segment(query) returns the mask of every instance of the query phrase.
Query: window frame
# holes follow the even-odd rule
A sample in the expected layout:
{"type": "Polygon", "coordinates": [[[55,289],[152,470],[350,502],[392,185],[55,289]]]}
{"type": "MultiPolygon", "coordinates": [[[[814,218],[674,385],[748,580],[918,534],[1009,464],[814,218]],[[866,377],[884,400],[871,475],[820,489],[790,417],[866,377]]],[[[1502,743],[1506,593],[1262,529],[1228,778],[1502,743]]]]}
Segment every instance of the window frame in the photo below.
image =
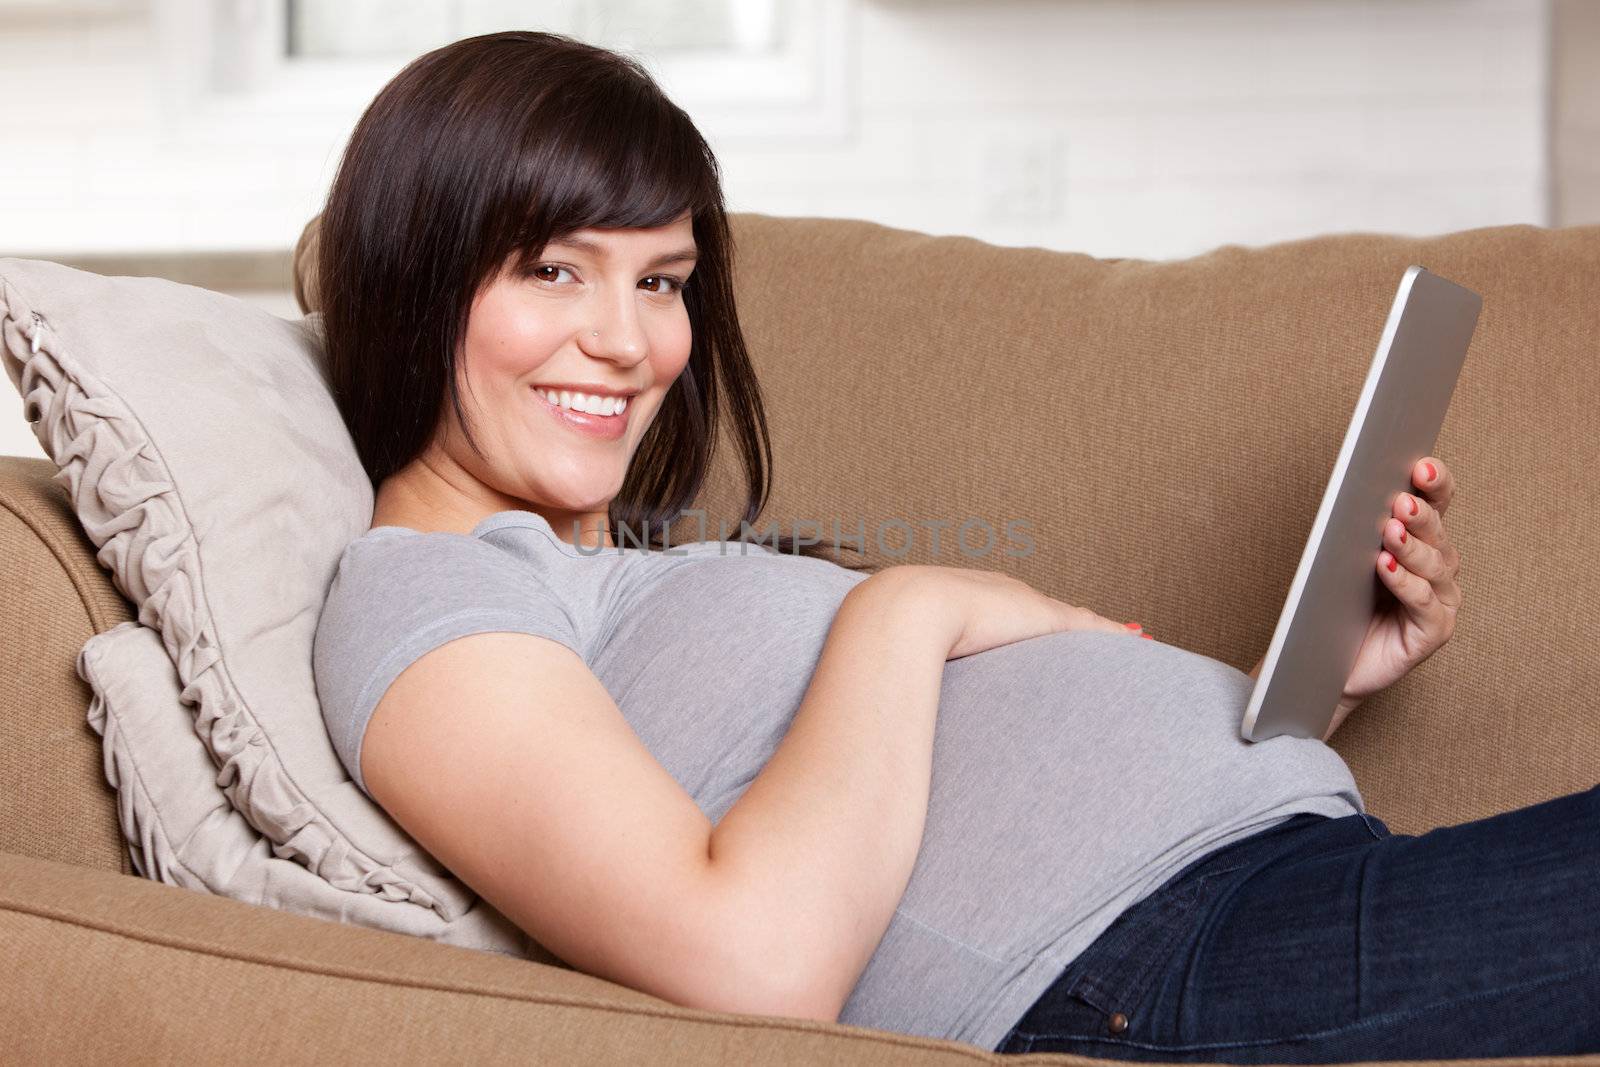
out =
{"type": "MultiPolygon", "coordinates": [[[[269,0],[219,5],[203,0],[154,0],[153,11],[174,131],[187,134],[199,128],[220,136],[243,128],[271,138],[330,131],[329,124],[347,132],[373,97],[412,57],[288,57],[287,50],[288,0],[269,0]]],[[[781,6],[783,48],[771,54],[678,50],[648,55],[626,50],[640,60],[679,106],[689,112],[709,139],[721,142],[836,140],[853,132],[851,78],[855,53],[855,0],[803,0],[781,6]]]]}

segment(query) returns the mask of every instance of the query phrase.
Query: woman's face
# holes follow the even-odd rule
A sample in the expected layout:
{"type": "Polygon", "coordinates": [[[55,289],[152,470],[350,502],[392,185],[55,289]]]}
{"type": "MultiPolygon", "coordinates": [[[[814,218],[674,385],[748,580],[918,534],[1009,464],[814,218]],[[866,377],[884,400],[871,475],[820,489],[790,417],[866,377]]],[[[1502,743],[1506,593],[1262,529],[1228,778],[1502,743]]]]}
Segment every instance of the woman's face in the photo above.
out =
{"type": "Polygon", "coordinates": [[[669,225],[645,229],[588,229],[549,243],[525,275],[518,276],[510,262],[479,291],[471,309],[460,368],[462,404],[473,414],[474,435],[486,456],[479,458],[465,442],[445,401],[446,447],[453,460],[492,490],[516,500],[506,508],[530,506],[562,530],[561,522],[580,518],[585,530],[603,524],[607,507],[620,490],[632,455],[690,354],[691,326],[680,288],[694,266],[695,243],[688,213],[669,225]],[[626,397],[621,413],[583,413],[598,397],[607,404],[626,397]],[[562,410],[562,393],[587,395],[577,411],[562,410]]]}

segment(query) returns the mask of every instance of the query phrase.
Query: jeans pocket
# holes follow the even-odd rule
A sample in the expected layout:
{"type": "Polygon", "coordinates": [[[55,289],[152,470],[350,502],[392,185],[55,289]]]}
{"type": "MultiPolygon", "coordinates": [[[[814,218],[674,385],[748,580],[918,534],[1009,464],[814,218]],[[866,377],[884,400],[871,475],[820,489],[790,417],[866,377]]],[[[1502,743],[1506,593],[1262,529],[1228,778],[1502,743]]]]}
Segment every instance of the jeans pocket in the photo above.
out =
{"type": "Polygon", "coordinates": [[[1302,832],[1331,823],[1327,816],[1302,812],[1263,833],[1258,840],[1246,838],[1193,863],[1123,913],[1065,968],[995,1048],[998,1052],[1069,1051],[1062,1043],[1077,1040],[1100,1046],[1159,1040],[1171,1029],[1172,1022],[1149,1018],[1161,981],[1180,949],[1191,938],[1202,915],[1247,868],[1258,868],[1266,857],[1292,846],[1302,832]]]}
{"type": "Polygon", "coordinates": [[[1012,1029],[996,1050],[1004,1053],[1062,1049],[1061,1042],[1123,1042],[1147,1040],[1166,1028],[1154,1027],[1145,1010],[1158,980],[1225,876],[1251,864],[1243,861],[1192,874],[1162,887],[1122,914],[1086,949],[1080,953],[1012,1029]]]}
{"type": "Polygon", "coordinates": [[[1091,1042],[1109,1035],[1108,1017],[1103,1011],[1074,994],[1062,992],[1056,985],[1006,1036],[994,1051],[1003,1054],[1024,1054],[1035,1051],[1077,1051],[1074,1042],[1091,1042]]]}

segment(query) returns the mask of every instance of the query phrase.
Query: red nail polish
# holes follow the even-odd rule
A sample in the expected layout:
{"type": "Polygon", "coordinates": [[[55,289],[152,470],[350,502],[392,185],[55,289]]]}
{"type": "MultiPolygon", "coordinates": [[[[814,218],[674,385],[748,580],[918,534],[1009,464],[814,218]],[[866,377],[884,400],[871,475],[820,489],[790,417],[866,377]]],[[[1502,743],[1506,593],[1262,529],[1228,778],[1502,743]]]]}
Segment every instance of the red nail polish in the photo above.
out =
{"type": "Polygon", "coordinates": [[[1434,466],[1431,462],[1426,462],[1425,466],[1427,473],[1427,478],[1430,482],[1436,478],[1436,470],[1434,466]]]}
{"type": "Polygon", "coordinates": [[[1137,622],[1126,622],[1122,625],[1131,630],[1135,630],[1140,628],[1141,624],[1137,622]]]}
{"type": "Polygon", "coordinates": [[[1405,544],[1407,540],[1407,534],[1404,528],[1403,527],[1400,537],[1400,541],[1405,544]]]}
{"type": "Polygon", "coordinates": [[[1410,514],[1414,515],[1418,513],[1418,505],[1415,497],[1409,497],[1410,507],[1410,514]]]}
{"type": "Polygon", "coordinates": [[[1397,571],[1397,562],[1392,555],[1387,565],[1387,569],[1391,572],[1397,571]]]}

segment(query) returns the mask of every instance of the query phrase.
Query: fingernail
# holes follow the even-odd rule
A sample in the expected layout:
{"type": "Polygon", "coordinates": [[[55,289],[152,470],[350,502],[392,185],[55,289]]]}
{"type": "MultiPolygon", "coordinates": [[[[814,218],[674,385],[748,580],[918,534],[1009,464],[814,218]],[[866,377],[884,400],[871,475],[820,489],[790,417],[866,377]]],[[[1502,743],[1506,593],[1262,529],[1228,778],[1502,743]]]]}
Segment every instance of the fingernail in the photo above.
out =
{"type": "Polygon", "coordinates": [[[1391,573],[1397,570],[1397,560],[1391,555],[1387,564],[1387,568],[1391,573]]]}
{"type": "Polygon", "coordinates": [[[1144,639],[1149,639],[1153,640],[1152,635],[1145,633],[1147,634],[1140,634],[1139,636],[1144,639]]]}
{"type": "Polygon", "coordinates": [[[1431,481],[1436,478],[1436,470],[1434,466],[1431,462],[1426,462],[1425,464],[1427,480],[1431,481]]]}
{"type": "Polygon", "coordinates": [[[1131,630],[1135,630],[1140,628],[1141,624],[1137,622],[1126,622],[1122,625],[1131,630]]]}
{"type": "Polygon", "coordinates": [[[1401,543],[1407,543],[1407,534],[1403,526],[1402,526],[1400,534],[1400,538],[1401,543]]]}
{"type": "Polygon", "coordinates": [[[1418,513],[1418,504],[1416,498],[1408,495],[1408,500],[1410,508],[1410,514],[1414,515],[1418,513]]]}

